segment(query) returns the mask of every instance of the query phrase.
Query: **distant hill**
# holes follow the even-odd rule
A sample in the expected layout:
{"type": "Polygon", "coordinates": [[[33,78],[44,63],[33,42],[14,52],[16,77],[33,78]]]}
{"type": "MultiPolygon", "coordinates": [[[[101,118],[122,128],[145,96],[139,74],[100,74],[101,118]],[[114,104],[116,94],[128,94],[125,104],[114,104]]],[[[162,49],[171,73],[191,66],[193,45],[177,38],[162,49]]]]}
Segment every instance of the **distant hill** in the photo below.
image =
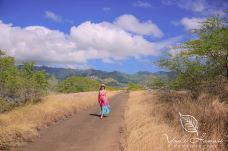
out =
{"type": "Polygon", "coordinates": [[[173,78],[175,77],[175,73],[162,71],[156,72],[154,73],[145,71],[143,72],[138,72],[134,74],[128,74],[117,71],[109,72],[100,70],[90,69],[83,70],[77,69],[58,68],[43,66],[39,66],[41,67],[36,66],[35,69],[38,70],[42,70],[46,71],[49,75],[53,75],[54,76],[59,80],[63,80],[71,76],[81,76],[96,80],[100,82],[104,83],[110,86],[117,87],[126,87],[129,81],[130,82],[137,83],[141,83],[147,79],[150,79],[151,77],[158,76],[165,78],[173,78]]]}
{"type": "Polygon", "coordinates": [[[58,86],[58,90],[59,92],[70,93],[81,92],[94,91],[98,89],[100,85],[100,83],[98,81],[90,79],[85,77],[79,76],[71,76],[71,77],[64,79],[66,80],[61,81],[59,85],[58,86]]]}

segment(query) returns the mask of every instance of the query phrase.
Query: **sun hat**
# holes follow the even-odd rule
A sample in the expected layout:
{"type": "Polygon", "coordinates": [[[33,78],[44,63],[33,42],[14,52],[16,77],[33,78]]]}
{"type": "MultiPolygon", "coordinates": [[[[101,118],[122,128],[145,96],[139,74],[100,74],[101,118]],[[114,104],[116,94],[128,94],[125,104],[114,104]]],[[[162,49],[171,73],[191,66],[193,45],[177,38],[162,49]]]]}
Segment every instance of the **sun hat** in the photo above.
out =
{"type": "Polygon", "coordinates": [[[101,87],[106,87],[105,84],[101,84],[101,87]]]}

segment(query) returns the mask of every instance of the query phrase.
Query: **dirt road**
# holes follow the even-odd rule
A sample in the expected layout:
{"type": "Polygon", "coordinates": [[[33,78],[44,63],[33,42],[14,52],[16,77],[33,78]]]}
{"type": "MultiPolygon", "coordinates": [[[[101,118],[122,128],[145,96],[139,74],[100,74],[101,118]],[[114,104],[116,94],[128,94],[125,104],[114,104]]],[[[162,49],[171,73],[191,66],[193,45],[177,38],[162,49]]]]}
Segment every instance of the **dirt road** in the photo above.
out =
{"type": "Polygon", "coordinates": [[[110,116],[105,118],[101,120],[99,117],[99,105],[94,106],[82,111],[78,112],[77,114],[66,120],[61,121],[45,129],[40,132],[40,137],[34,139],[33,142],[29,143],[23,147],[19,148],[19,151],[116,151],[120,150],[120,135],[121,127],[123,123],[124,111],[126,103],[128,98],[128,93],[125,91],[123,91],[118,94],[110,99],[111,108],[111,112],[110,116]]]}

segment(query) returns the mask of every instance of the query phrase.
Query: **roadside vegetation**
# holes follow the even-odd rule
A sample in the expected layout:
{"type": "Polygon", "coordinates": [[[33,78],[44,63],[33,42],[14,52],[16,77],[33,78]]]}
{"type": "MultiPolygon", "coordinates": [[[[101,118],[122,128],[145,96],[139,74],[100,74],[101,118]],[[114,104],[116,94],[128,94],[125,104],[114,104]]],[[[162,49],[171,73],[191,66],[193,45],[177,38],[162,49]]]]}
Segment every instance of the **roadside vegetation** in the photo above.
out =
{"type": "Polygon", "coordinates": [[[180,52],[175,55],[160,60],[159,65],[171,71],[175,71],[177,75],[176,79],[167,82],[163,84],[163,90],[165,87],[166,91],[158,91],[159,99],[164,106],[164,110],[159,112],[164,113],[165,120],[171,123],[177,120],[176,112],[181,112],[186,114],[190,114],[196,117],[201,124],[199,129],[206,133],[208,138],[214,139],[221,138],[224,140],[222,146],[218,147],[217,150],[227,150],[228,118],[228,41],[228,33],[227,18],[220,18],[217,16],[208,18],[203,24],[201,28],[191,31],[199,38],[191,40],[185,42],[176,48],[180,52]],[[178,91],[170,91],[169,89],[180,90],[178,91]],[[180,93],[181,89],[184,93],[180,93]]]}
{"type": "Polygon", "coordinates": [[[194,100],[191,93],[184,91],[177,91],[163,92],[152,90],[154,91],[131,91],[128,102],[128,106],[125,113],[125,124],[126,128],[125,133],[125,137],[126,141],[125,146],[125,151],[146,151],[151,150],[162,151],[166,150],[173,151],[197,151],[206,150],[223,151],[227,150],[227,133],[228,105],[221,101],[217,97],[204,93],[194,100]],[[196,134],[187,132],[182,128],[179,117],[179,112],[183,114],[188,114],[194,116],[198,121],[198,137],[196,134]],[[194,144],[189,143],[190,138],[198,138],[206,140],[222,140],[224,142],[212,144],[203,143],[200,141],[194,144]],[[171,143],[173,139],[183,143],[174,143],[170,144],[169,140],[171,143]],[[184,144],[184,138],[188,142],[184,144]]]}
{"type": "Polygon", "coordinates": [[[180,89],[187,89],[193,91],[197,91],[200,89],[199,85],[206,83],[213,82],[214,78],[219,77],[228,79],[228,35],[227,18],[211,17],[202,23],[201,29],[196,29],[191,31],[197,38],[187,41],[175,47],[176,54],[167,54],[166,58],[161,58],[157,65],[168,70],[176,73],[176,78],[168,81],[166,79],[162,84],[162,79],[158,83],[160,87],[179,90],[180,89]]]}
{"type": "Polygon", "coordinates": [[[8,111],[14,107],[19,106],[22,104],[37,102],[46,94],[48,87],[48,77],[46,73],[42,71],[34,71],[33,69],[34,63],[27,63],[29,62],[24,63],[22,67],[18,69],[16,65],[15,64],[15,58],[8,56],[2,51],[0,51],[0,112],[8,111]]]}
{"type": "Polygon", "coordinates": [[[227,137],[228,133],[228,47],[228,37],[227,18],[211,17],[204,21],[200,29],[196,29],[191,31],[195,36],[196,38],[187,41],[173,48],[177,51],[175,54],[167,54],[166,58],[162,58],[157,63],[157,65],[167,70],[175,73],[176,77],[171,79],[158,77],[152,79],[152,88],[157,89],[157,90],[151,92],[147,91],[135,92],[131,92],[127,110],[125,115],[126,123],[126,145],[125,147],[127,151],[156,150],[169,150],[173,151],[194,150],[209,150],[224,151],[228,149],[227,137]],[[187,133],[181,126],[179,112],[184,115],[193,115],[198,121],[198,128],[199,134],[198,138],[203,138],[205,140],[222,140],[222,142],[209,145],[201,142],[196,144],[196,147],[185,147],[169,145],[167,137],[162,134],[167,134],[170,140],[176,137],[176,140],[180,140],[186,135],[190,138],[197,137],[196,135],[187,133]]]}

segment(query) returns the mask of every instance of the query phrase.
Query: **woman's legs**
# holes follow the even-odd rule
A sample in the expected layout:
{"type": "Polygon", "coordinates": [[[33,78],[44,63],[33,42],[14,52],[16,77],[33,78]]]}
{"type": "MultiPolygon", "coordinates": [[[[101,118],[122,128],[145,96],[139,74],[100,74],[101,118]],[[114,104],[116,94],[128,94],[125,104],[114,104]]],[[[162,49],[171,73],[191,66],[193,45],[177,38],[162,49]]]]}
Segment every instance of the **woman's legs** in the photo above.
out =
{"type": "Polygon", "coordinates": [[[103,118],[102,105],[100,106],[101,110],[101,114],[100,118],[103,118]]]}

